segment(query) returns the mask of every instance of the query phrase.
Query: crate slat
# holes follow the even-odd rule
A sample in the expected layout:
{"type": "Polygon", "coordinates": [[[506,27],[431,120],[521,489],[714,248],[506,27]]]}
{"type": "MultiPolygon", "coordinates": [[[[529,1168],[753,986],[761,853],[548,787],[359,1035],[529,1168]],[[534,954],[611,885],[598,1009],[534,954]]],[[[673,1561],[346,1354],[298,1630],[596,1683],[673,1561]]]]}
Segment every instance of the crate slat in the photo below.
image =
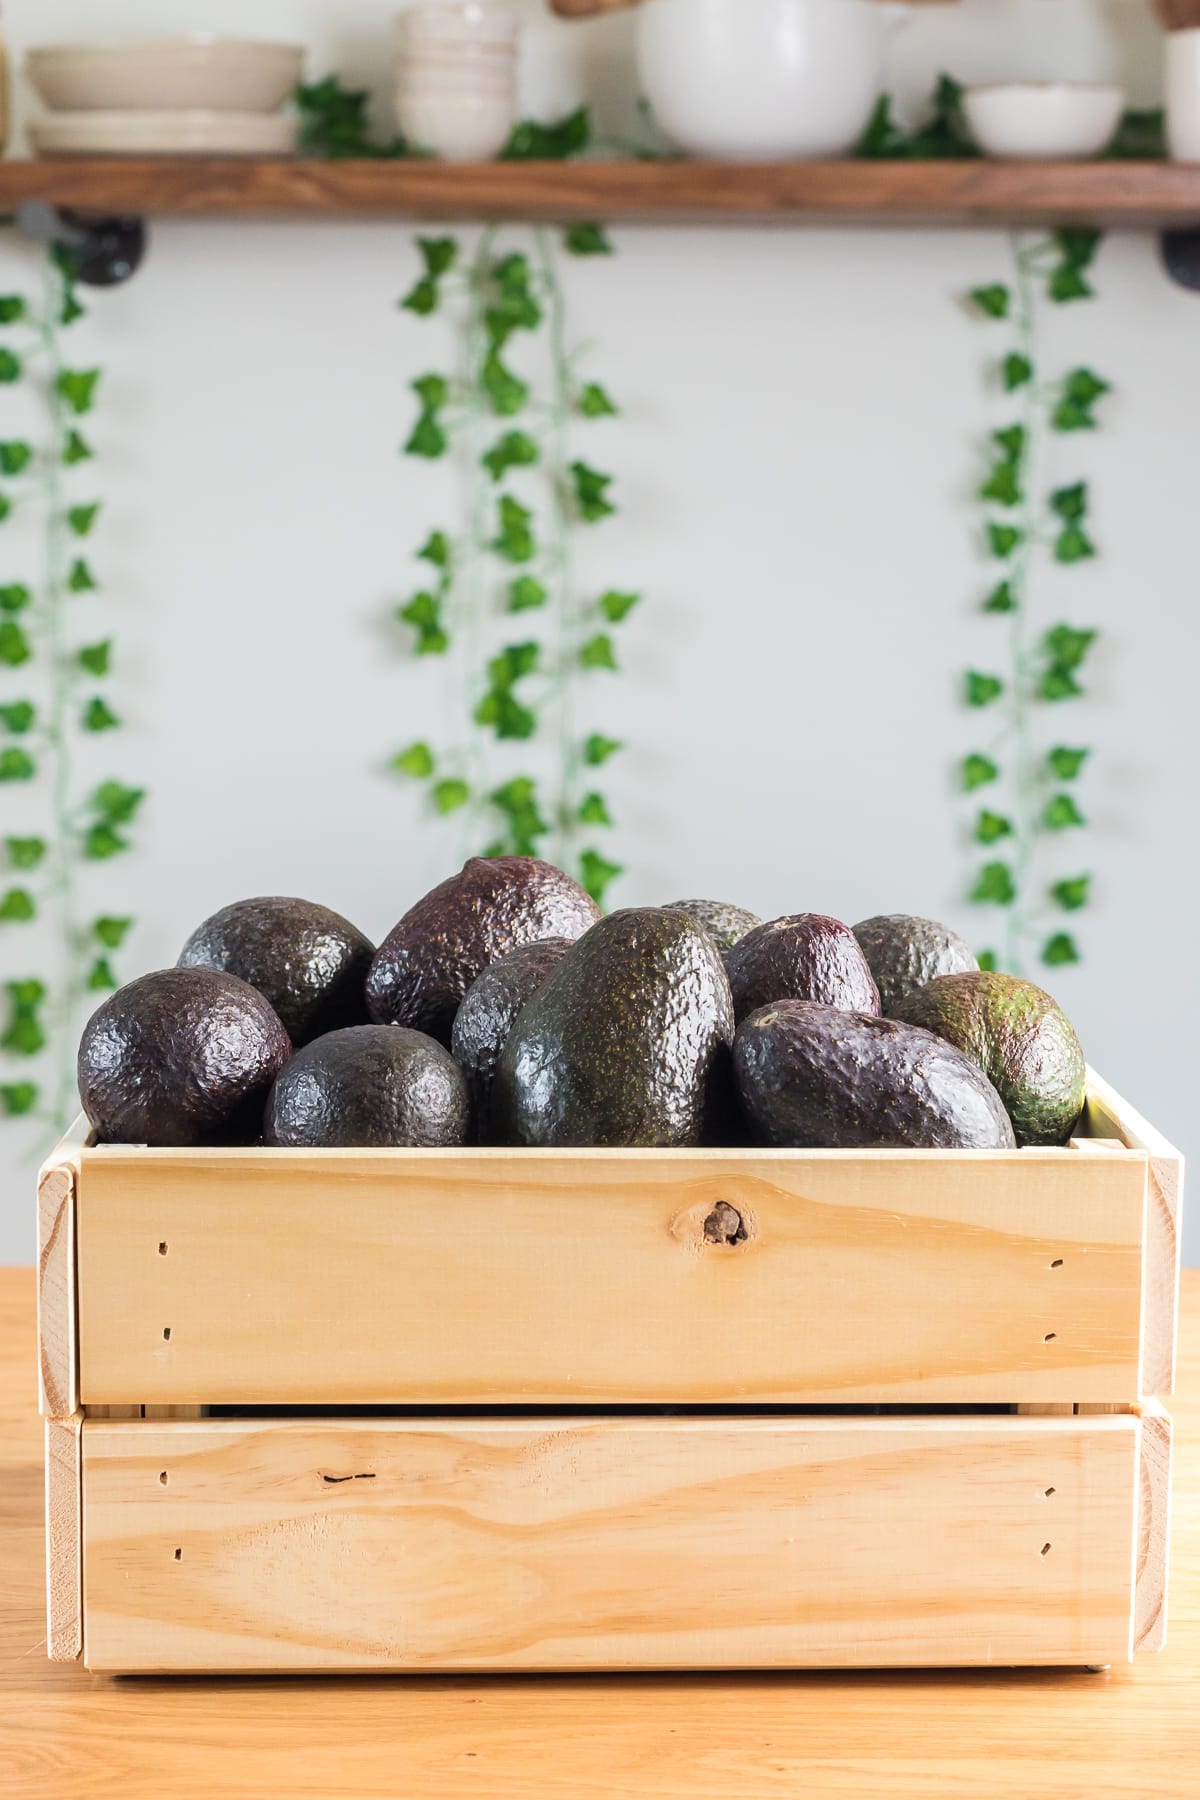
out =
{"type": "Polygon", "coordinates": [[[84,1423],[86,1661],[96,1670],[400,1670],[760,1668],[1112,1663],[1130,1658],[1139,1422],[1133,1415],[1056,1420],[961,1415],[936,1419],[603,1418],[584,1420],[374,1421],[207,1420],[191,1424],[84,1423]]]}
{"type": "Polygon", "coordinates": [[[998,1403],[1137,1398],[1146,1156],[1132,1151],[912,1152],[187,1152],[111,1148],[83,1152],[78,1175],[81,1394],[85,1404],[632,1403],[998,1403]],[[739,1242],[712,1242],[731,1214],[743,1222],[739,1242]]]}
{"type": "Polygon", "coordinates": [[[47,1419],[44,1425],[45,1471],[47,1654],[52,1661],[78,1660],[83,1650],[81,1414],[68,1418],[47,1419]]]}

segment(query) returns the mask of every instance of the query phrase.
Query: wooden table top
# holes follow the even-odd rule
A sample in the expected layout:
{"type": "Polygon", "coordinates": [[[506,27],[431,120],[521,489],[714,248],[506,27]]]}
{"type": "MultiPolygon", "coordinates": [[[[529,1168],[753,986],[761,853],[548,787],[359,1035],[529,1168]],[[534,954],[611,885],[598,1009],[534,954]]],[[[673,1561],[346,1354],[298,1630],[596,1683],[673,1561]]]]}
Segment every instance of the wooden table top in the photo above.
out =
{"type": "Polygon", "coordinates": [[[549,1800],[949,1800],[1197,1800],[1200,1774],[1200,1270],[1185,1276],[1180,1379],[1169,1646],[1164,1653],[1109,1672],[972,1672],[658,1677],[518,1678],[113,1679],[44,1660],[41,1432],[36,1406],[33,1272],[0,1270],[0,1794],[10,1800],[258,1800],[549,1800]]]}

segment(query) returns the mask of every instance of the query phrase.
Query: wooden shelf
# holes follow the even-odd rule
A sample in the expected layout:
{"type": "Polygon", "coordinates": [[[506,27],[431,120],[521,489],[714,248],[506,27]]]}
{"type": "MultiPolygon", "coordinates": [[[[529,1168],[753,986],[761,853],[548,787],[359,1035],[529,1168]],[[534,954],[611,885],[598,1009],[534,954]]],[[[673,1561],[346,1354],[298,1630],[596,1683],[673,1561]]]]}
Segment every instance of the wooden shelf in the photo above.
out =
{"type": "Polygon", "coordinates": [[[414,219],[628,220],[829,222],[946,225],[1067,223],[1156,228],[1200,225],[1200,166],[1151,162],[1041,163],[835,161],[760,165],[693,162],[494,163],[481,165],[292,159],[63,159],[0,161],[0,211],[32,199],[85,210],[140,214],[215,214],[384,215],[414,219]]]}

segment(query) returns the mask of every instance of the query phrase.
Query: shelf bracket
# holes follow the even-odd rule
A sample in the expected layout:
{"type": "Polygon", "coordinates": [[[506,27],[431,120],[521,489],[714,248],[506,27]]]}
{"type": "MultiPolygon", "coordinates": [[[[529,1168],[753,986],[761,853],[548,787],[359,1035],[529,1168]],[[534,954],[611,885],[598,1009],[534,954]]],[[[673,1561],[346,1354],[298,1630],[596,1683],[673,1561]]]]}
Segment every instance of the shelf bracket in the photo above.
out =
{"type": "Polygon", "coordinates": [[[1169,230],[1160,235],[1160,247],[1163,264],[1167,274],[1174,283],[1193,292],[1200,292],[1200,227],[1169,230]]]}
{"type": "Polygon", "coordinates": [[[18,207],[15,221],[24,235],[36,241],[51,244],[70,255],[74,280],[85,285],[103,287],[116,285],[129,279],[144,259],[147,237],[144,221],[136,215],[109,215],[58,207],[33,199],[18,207]]]}

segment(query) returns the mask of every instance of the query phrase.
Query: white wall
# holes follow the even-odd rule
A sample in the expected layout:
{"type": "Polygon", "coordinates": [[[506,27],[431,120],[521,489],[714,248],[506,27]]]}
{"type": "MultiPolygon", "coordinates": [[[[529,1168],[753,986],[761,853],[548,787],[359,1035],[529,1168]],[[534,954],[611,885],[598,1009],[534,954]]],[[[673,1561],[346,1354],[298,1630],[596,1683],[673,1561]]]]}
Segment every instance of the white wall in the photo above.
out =
{"type": "MultiPolygon", "coordinates": [[[[992,413],[983,378],[993,338],[954,304],[962,289],[1003,274],[1007,249],[1000,233],[625,229],[615,259],[569,266],[572,325],[626,409],[590,441],[620,476],[621,517],[591,540],[596,578],[645,587],[647,606],[626,628],[626,676],[611,683],[595,721],[631,741],[633,754],[611,765],[620,852],[633,871],[612,898],[626,904],[711,892],[770,914],[815,908],[853,920],[874,911],[917,910],[948,918],[982,941],[986,922],[962,901],[965,862],[947,771],[974,733],[957,697],[960,669],[994,661],[992,627],[972,610],[982,573],[971,543],[972,455],[992,413]]],[[[106,593],[78,603],[116,630],[127,733],[103,742],[103,762],[152,788],[135,854],[89,877],[96,906],[140,915],[125,970],[171,962],[190,927],[219,904],[247,893],[296,892],[329,902],[378,935],[454,861],[455,830],[425,821],[415,793],[380,773],[397,743],[454,729],[436,673],[407,659],[385,616],[414,573],[407,554],[437,517],[450,479],[395,454],[411,417],[406,381],[440,356],[440,329],[394,309],[415,268],[409,231],[391,223],[155,222],[147,264],[127,288],[97,297],[75,343],[108,371],[94,433],[108,517],[94,549],[106,593]]],[[[1112,237],[1096,273],[1103,300],[1053,317],[1051,346],[1115,380],[1103,435],[1065,440],[1056,453],[1063,478],[1091,478],[1101,561],[1042,583],[1039,608],[1103,627],[1086,708],[1072,710],[1070,733],[1098,746],[1086,793],[1098,902],[1080,924],[1088,965],[1054,978],[1093,1062],[1186,1148],[1191,1142],[1200,982],[1190,940],[1197,887],[1194,541],[1200,302],[1165,282],[1149,237],[1112,237]]],[[[1152,92],[1156,40],[1138,0],[969,0],[921,18],[903,51],[906,85],[926,89],[934,70],[1109,74],[1123,56],[1141,100],[1152,92]]],[[[313,68],[367,69],[391,9],[369,5],[12,0],[5,21],[15,43],[194,23],[320,40],[313,68]]],[[[1,1128],[0,1258],[27,1260],[31,1245],[30,1171],[16,1124],[1,1128]]],[[[10,925],[0,946],[6,973],[34,967],[33,938],[10,925]]],[[[596,46],[611,68],[628,20],[556,41],[596,46]]],[[[8,234],[0,242],[0,291],[34,265],[8,234]]]]}

